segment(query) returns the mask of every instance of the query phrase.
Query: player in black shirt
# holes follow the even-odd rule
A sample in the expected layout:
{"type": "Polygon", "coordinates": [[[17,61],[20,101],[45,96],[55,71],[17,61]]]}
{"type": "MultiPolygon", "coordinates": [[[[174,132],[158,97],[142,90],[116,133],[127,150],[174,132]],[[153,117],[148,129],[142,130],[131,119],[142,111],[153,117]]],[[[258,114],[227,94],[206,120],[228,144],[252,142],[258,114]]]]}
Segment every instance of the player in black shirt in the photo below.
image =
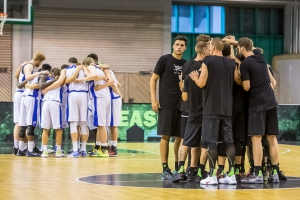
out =
{"type": "MultiPolygon", "coordinates": [[[[201,177],[203,177],[205,163],[201,163],[203,168],[199,169],[199,174],[195,181],[195,171],[197,174],[196,168],[198,163],[200,152],[201,126],[202,124],[203,106],[202,89],[197,86],[194,81],[193,82],[189,76],[190,71],[199,70],[202,64],[202,60],[206,57],[209,47],[207,42],[201,42],[201,41],[196,44],[195,49],[197,53],[197,57],[194,59],[186,63],[182,74],[186,74],[184,81],[184,87],[182,95],[183,101],[188,102],[188,118],[185,130],[184,137],[179,157],[179,169],[178,173],[172,179],[173,182],[178,182],[186,180],[184,168],[185,162],[187,155],[189,147],[191,148],[191,163],[190,167],[188,171],[188,182],[200,182],[201,177]]],[[[202,160],[206,160],[205,154],[202,160]]]]}
{"type": "Polygon", "coordinates": [[[187,42],[187,38],[183,36],[177,36],[174,40],[173,49],[173,53],[161,56],[157,63],[150,81],[150,85],[152,108],[155,112],[158,112],[158,127],[157,133],[162,136],[160,143],[160,151],[163,170],[162,178],[165,180],[172,177],[173,175],[168,166],[169,142],[171,137],[175,135],[174,149],[175,159],[175,163],[178,162],[178,151],[181,139],[180,136],[180,116],[181,94],[179,84],[182,67],[187,60],[182,59],[182,55],[186,49],[187,42]],[[156,83],[159,78],[159,101],[157,101],[156,96],[156,83]]]}
{"type": "Polygon", "coordinates": [[[248,135],[251,135],[254,161],[254,173],[247,178],[245,182],[252,183],[263,183],[262,166],[261,164],[263,155],[262,150],[262,136],[266,136],[268,142],[270,146],[270,151],[272,166],[272,170],[268,180],[270,182],[274,183],[279,183],[278,172],[278,162],[279,158],[278,151],[278,144],[276,136],[279,134],[277,111],[277,104],[271,84],[270,78],[271,74],[269,70],[262,54],[258,53],[253,53],[253,42],[248,38],[241,38],[238,43],[239,53],[245,57],[245,59],[241,64],[241,68],[240,68],[243,85],[244,90],[249,91],[248,116],[248,135]]]}
{"type": "Polygon", "coordinates": [[[235,63],[231,59],[222,56],[223,44],[222,40],[219,38],[212,39],[211,48],[211,56],[206,57],[203,61],[201,69],[202,69],[200,76],[196,72],[192,72],[190,75],[199,87],[203,89],[203,107],[202,146],[203,148],[208,149],[209,160],[210,164],[210,176],[200,182],[202,184],[218,184],[218,179],[217,181],[215,166],[217,159],[217,146],[216,144],[221,137],[226,144],[226,148],[229,161],[229,173],[226,179],[226,183],[231,184],[236,184],[236,179],[234,173],[234,168],[235,150],[232,135],[231,119],[232,111],[232,89],[234,80],[240,84],[241,84],[235,63]]]}

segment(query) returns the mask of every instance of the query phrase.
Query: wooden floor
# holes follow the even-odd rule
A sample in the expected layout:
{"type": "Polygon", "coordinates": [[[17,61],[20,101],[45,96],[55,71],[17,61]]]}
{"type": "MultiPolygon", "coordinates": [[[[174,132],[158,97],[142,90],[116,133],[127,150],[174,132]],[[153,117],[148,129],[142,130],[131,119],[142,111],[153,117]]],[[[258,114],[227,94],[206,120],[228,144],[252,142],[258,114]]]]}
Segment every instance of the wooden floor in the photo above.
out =
{"type": "MultiPolygon", "coordinates": [[[[0,199],[28,199],[32,200],[39,199],[52,199],[56,200],[65,199],[70,199],[74,200],[79,199],[109,199],[111,200],[118,199],[122,200],[127,199],[177,199],[240,199],[244,198],[251,199],[279,199],[284,200],[289,199],[299,199],[300,188],[290,189],[239,190],[212,190],[147,188],[125,187],[89,184],[76,181],[79,177],[103,174],[140,173],[161,172],[161,167],[158,143],[119,143],[119,149],[131,149],[145,151],[148,153],[120,153],[119,158],[56,158],[52,157],[46,158],[32,158],[20,157],[4,154],[0,155],[0,199]]],[[[300,146],[284,145],[280,145],[280,161],[281,167],[288,176],[300,176],[299,170],[300,162],[299,156],[300,152],[300,146]]],[[[170,165],[173,169],[174,158],[171,152],[170,165]]]]}

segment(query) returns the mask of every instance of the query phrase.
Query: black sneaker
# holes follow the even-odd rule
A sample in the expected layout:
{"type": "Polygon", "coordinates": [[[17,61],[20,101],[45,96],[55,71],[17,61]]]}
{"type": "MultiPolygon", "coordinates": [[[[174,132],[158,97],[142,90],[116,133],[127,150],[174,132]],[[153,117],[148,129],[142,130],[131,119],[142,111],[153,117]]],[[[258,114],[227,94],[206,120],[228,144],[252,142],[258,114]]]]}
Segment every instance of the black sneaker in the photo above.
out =
{"type": "Polygon", "coordinates": [[[277,171],[278,170],[273,170],[273,173],[269,175],[271,176],[268,177],[268,183],[279,183],[279,177],[277,171]]]}
{"type": "Polygon", "coordinates": [[[181,172],[177,173],[174,177],[173,175],[172,182],[182,182],[187,180],[187,178],[185,174],[185,172],[181,172]]]}
{"type": "Polygon", "coordinates": [[[14,147],[13,148],[13,155],[17,155],[19,149],[14,147]]]}
{"type": "Polygon", "coordinates": [[[239,174],[234,175],[236,176],[236,179],[237,183],[241,183],[242,176],[239,174]]]}
{"type": "Polygon", "coordinates": [[[31,152],[29,151],[28,150],[26,156],[29,157],[39,157],[42,155],[34,151],[31,152]]]}
{"type": "Polygon", "coordinates": [[[108,152],[110,157],[117,157],[118,156],[118,152],[117,147],[111,146],[112,147],[108,148],[108,152]]]}
{"type": "Polygon", "coordinates": [[[195,180],[196,178],[194,173],[189,173],[187,177],[187,182],[195,182],[195,180]]]}
{"type": "Polygon", "coordinates": [[[279,169],[278,173],[279,179],[280,180],[287,180],[287,178],[282,170],[279,169]]]}
{"type": "Polygon", "coordinates": [[[169,168],[165,169],[165,170],[162,174],[162,179],[164,180],[168,180],[172,179],[173,174],[169,168]]]}
{"type": "Polygon", "coordinates": [[[33,149],[33,153],[34,152],[41,155],[42,153],[42,151],[35,146],[33,149]]]}
{"type": "Polygon", "coordinates": [[[19,149],[16,155],[19,156],[26,156],[26,153],[23,151],[22,151],[19,149]]]}

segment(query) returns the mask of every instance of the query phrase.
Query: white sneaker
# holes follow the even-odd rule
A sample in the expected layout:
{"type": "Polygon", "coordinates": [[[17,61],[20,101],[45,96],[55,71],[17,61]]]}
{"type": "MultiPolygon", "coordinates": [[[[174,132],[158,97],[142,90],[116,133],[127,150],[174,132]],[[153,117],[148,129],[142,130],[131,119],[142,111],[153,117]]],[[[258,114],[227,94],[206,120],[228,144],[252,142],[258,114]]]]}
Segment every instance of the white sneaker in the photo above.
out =
{"type": "Polygon", "coordinates": [[[65,155],[61,152],[63,151],[56,151],[56,153],[55,157],[65,157],[65,155]]]}
{"type": "Polygon", "coordinates": [[[203,185],[217,185],[218,183],[217,177],[215,176],[211,176],[213,177],[209,176],[205,179],[201,180],[200,184],[203,185]]]}
{"type": "Polygon", "coordinates": [[[226,175],[224,178],[220,178],[219,181],[220,184],[225,184],[236,185],[237,184],[236,177],[235,175],[230,176],[226,175]]]}
{"type": "Polygon", "coordinates": [[[46,158],[48,157],[48,152],[46,152],[44,151],[41,155],[41,157],[46,158]]]}

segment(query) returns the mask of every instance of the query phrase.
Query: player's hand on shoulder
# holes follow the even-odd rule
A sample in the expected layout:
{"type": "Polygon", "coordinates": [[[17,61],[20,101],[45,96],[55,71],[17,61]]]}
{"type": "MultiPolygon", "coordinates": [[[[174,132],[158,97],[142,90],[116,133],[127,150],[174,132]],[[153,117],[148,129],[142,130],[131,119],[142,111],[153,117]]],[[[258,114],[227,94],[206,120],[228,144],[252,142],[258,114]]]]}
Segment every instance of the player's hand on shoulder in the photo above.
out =
{"type": "Polygon", "coordinates": [[[49,75],[51,73],[47,70],[43,71],[41,71],[40,74],[49,75]]]}
{"type": "Polygon", "coordinates": [[[196,71],[192,71],[189,75],[192,80],[195,81],[199,78],[199,73],[195,70],[196,71]]]}

